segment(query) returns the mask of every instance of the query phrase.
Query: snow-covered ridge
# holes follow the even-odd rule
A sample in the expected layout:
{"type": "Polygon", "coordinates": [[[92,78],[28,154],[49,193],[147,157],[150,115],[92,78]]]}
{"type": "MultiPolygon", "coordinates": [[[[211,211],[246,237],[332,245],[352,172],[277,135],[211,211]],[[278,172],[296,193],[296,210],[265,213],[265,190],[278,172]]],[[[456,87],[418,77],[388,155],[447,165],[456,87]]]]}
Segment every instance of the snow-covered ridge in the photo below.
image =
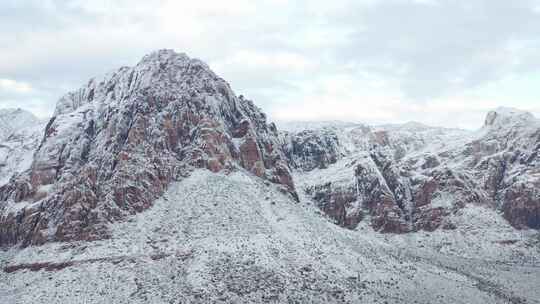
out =
{"type": "MultiPolygon", "coordinates": [[[[69,113],[90,102],[96,101],[102,106],[112,103],[118,103],[125,102],[133,93],[148,90],[156,95],[182,93],[203,88],[211,82],[218,82],[219,77],[215,75],[205,63],[200,60],[190,58],[184,53],[177,53],[172,50],[159,50],[145,56],[135,67],[122,67],[115,71],[111,72],[100,78],[92,78],[87,85],[78,90],[69,93],[62,97],[57,104],[54,116],[69,113]],[[197,78],[190,78],[195,82],[185,82],[188,69],[197,74],[197,78]]],[[[222,79],[223,86],[228,86],[222,79]]]]}
{"type": "Polygon", "coordinates": [[[504,126],[537,126],[540,124],[540,120],[533,115],[532,113],[525,111],[513,108],[504,107],[500,107],[493,110],[488,113],[485,120],[484,128],[490,128],[504,126]]]}
{"type": "Polygon", "coordinates": [[[441,227],[454,227],[453,223],[446,222],[446,218],[471,203],[492,206],[503,212],[505,218],[518,228],[540,228],[540,221],[535,214],[540,211],[540,193],[537,189],[540,185],[540,121],[528,112],[507,108],[501,108],[487,113],[485,127],[477,131],[432,127],[413,122],[404,124],[354,127],[336,125],[326,128],[316,128],[295,133],[288,132],[284,136],[289,144],[285,146],[291,153],[292,165],[299,170],[296,180],[313,181],[309,183],[303,182],[301,188],[312,196],[318,206],[339,224],[352,227],[369,215],[371,223],[379,230],[393,232],[404,232],[421,229],[432,230],[441,227]],[[342,177],[344,172],[349,172],[349,178],[342,177]]]}
{"type": "Polygon", "coordinates": [[[46,123],[39,119],[29,112],[21,109],[0,109],[0,187],[8,182],[13,175],[28,170],[31,166],[33,155],[39,144],[43,136],[43,129],[46,123]]]}
{"type": "Polygon", "coordinates": [[[339,121],[332,121],[276,121],[276,124],[280,131],[292,132],[295,133],[307,130],[318,130],[326,128],[340,129],[347,128],[351,128],[364,126],[364,124],[351,122],[339,121]]]}
{"type": "Polygon", "coordinates": [[[26,129],[34,127],[43,122],[31,113],[27,111],[23,110],[19,108],[0,108],[0,140],[4,139],[10,135],[15,132],[19,132],[26,129]]]}

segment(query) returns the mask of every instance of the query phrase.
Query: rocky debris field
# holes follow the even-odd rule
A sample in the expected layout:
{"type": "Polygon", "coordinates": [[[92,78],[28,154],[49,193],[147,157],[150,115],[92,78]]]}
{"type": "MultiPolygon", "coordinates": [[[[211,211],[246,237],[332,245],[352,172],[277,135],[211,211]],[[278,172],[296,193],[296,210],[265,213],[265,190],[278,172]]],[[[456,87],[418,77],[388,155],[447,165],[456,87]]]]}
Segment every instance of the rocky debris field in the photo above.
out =
{"type": "Polygon", "coordinates": [[[1,253],[0,300],[6,303],[337,303],[538,303],[540,270],[540,242],[538,233],[517,231],[502,220],[496,220],[492,210],[480,207],[459,215],[457,221],[486,221],[491,225],[473,225],[457,231],[418,232],[402,235],[380,234],[367,225],[360,224],[355,231],[340,228],[326,219],[315,206],[303,198],[297,203],[274,186],[243,172],[226,175],[199,169],[181,182],[175,184],[148,210],[110,227],[114,233],[110,239],[90,242],[50,243],[39,247],[13,248],[1,253]]]}

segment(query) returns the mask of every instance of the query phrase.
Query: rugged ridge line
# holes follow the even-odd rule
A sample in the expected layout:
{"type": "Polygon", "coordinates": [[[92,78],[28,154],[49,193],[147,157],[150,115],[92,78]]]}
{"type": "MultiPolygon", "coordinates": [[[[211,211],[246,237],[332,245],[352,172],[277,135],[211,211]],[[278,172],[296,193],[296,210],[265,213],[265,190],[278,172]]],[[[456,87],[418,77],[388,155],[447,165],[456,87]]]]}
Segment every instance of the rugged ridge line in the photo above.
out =
{"type": "Polygon", "coordinates": [[[298,180],[309,180],[301,187],[321,209],[341,226],[354,229],[359,222],[369,216],[371,225],[378,231],[400,233],[422,230],[432,231],[439,228],[454,229],[456,225],[447,219],[469,204],[484,205],[501,211],[504,217],[516,228],[540,228],[540,122],[530,113],[508,108],[500,108],[488,113],[483,128],[476,132],[467,132],[462,130],[435,128],[414,123],[376,127],[341,125],[285,133],[286,144],[284,149],[289,157],[291,166],[299,169],[298,180]]]}

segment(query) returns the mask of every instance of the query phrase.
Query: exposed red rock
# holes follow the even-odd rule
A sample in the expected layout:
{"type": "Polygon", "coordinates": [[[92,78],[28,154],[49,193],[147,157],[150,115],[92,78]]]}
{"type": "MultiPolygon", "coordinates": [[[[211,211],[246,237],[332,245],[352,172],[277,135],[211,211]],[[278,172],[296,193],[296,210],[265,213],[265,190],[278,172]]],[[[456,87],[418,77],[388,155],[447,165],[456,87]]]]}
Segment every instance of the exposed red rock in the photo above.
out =
{"type": "Polygon", "coordinates": [[[31,170],[18,176],[0,189],[0,210],[4,215],[0,220],[0,246],[20,243],[27,245],[59,240],[92,240],[108,236],[107,223],[151,207],[154,200],[162,195],[170,183],[188,175],[194,168],[206,168],[214,172],[227,172],[241,166],[256,175],[277,184],[296,197],[295,191],[286,160],[282,152],[275,126],[266,124],[266,117],[251,101],[235,96],[227,83],[216,75],[201,61],[170,51],[159,51],[145,57],[134,68],[122,68],[101,80],[91,80],[87,86],[62,98],[58,103],[54,117],[47,126],[43,140],[35,155],[31,170]],[[16,213],[8,211],[9,206],[19,206],[16,213]],[[36,205],[27,206],[30,201],[36,205]]]}
{"type": "MultiPolygon", "coordinates": [[[[540,168],[540,122],[529,113],[508,109],[500,109],[487,115],[484,128],[476,133],[468,133],[464,131],[434,128],[414,123],[387,126],[380,130],[373,130],[361,125],[356,128],[348,125],[344,131],[334,127],[331,133],[324,131],[304,131],[298,134],[313,133],[311,139],[299,146],[305,149],[290,150],[293,155],[289,157],[292,166],[308,172],[315,169],[325,169],[328,164],[324,158],[318,157],[305,158],[306,164],[299,163],[304,155],[337,155],[333,163],[340,159],[350,161],[339,164],[344,172],[355,171],[347,182],[342,175],[330,176],[314,185],[305,186],[306,191],[322,210],[342,226],[352,228],[363,219],[362,211],[370,215],[371,224],[377,231],[398,233],[420,230],[432,231],[439,228],[452,229],[456,226],[447,219],[453,214],[470,204],[475,204],[500,209],[510,224],[517,228],[539,228],[540,182],[539,177],[540,168]],[[307,149],[312,146],[319,147],[316,154],[311,153],[314,149],[307,149]],[[353,152],[344,149],[344,145],[353,146],[353,152]],[[332,142],[332,145],[321,145],[320,142],[332,142]],[[345,139],[349,142],[340,142],[337,138],[345,139]],[[344,154],[337,154],[333,151],[344,151],[344,154]]],[[[285,134],[289,139],[299,135],[285,134]]],[[[319,172],[317,176],[325,175],[319,172]]]]}

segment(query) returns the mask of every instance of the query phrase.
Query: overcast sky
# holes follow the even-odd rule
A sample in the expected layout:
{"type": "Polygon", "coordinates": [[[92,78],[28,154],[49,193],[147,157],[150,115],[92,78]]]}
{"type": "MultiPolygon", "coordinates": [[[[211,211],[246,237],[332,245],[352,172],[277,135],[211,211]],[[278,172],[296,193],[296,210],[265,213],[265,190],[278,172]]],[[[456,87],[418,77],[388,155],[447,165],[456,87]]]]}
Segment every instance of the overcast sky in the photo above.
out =
{"type": "Polygon", "coordinates": [[[169,48],[206,61],[214,71],[227,80],[236,92],[253,100],[274,120],[341,120],[377,123],[416,121],[434,125],[474,128],[481,126],[486,111],[499,106],[517,107],[540,114],[540,0],[364,0],[344,1],[336,0],[286,1],[282,0],[174,1],[95,0],[91,1],[47,0],[0,0],[0,107],[22,107],[44,118],[52,113],[57,99],[68,91],[78,88],[90,78],[101,75],[123,65],[134,65],[146,54],[156,49],[169,48]]]}

